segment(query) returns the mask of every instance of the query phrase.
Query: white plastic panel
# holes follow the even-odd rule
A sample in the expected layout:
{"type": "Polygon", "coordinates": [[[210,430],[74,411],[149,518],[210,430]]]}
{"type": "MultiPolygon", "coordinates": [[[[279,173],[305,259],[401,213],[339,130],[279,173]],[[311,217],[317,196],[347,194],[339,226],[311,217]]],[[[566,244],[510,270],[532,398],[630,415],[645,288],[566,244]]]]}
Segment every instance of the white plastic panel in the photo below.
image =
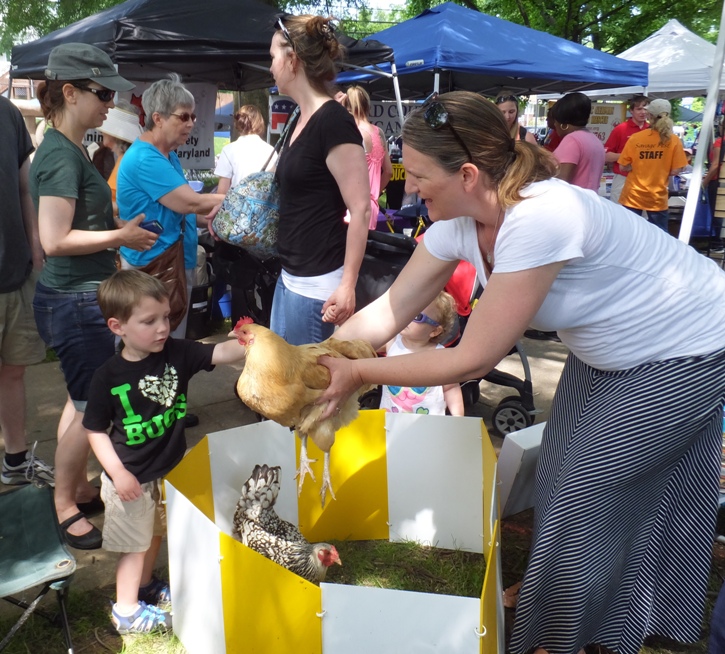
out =
{"type": "Polygon", "coordinates": [[[226,651],[219,562],[219,529],[199,511],[182,493],[166,482],[169,570],[170,574],[170,585],[173,601],[173,624],[174,632],[183,644],[189,654],[206,654],[226,651]]]}
{"type": "Polygon", "coordinates": [[[220,530],[230,536],[236,504],[240,496],[242,484],[247,480],[256,464],[274,466],[281,465],[281,490],[275,506],[278,515],[294,524],[298,524],[298,515],[296,486],[295,433],[272,421],[264,421],[252,426],[240,427],[213,433],[208,436],[216,523],[220,530]]]}
{"type": "Polygon", "coordinates": [[[483,528],[481,418],[452,418],[445,416],[419,416],[412,414],[386,414],[389,509],[391,541],[411,540],[445,549],[460,549],[482,553],[482,536],[483,528]]]}
{"type": "Polygon", "coordinates": [[[504,518],[533,507],[535,498],[535,478],[540,446],[544,428],[547,423],[544,422],[507,435],[504,439],[498,459],[497,470],[499,481],[501,517],[504,518]]]}
{"type": "Polygon", "coordinates": [[[475,631],[478,627],[480,604],[479,599],[321,583],[323,611],[323,654],[401,654],[405,653],[478,654],[480,641],[475,631]]]}

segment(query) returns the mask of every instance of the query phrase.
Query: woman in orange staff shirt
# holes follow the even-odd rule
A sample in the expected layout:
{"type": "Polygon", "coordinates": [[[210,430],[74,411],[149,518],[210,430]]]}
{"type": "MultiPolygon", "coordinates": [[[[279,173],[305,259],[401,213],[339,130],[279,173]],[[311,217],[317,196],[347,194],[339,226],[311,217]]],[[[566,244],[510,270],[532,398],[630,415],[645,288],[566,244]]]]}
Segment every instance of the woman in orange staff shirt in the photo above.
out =
{"type": "Polygon", "coordinates": [[[648,221],[668,232],[668,182],[669,176],[676,174],[686,165],[687,161],[681,141],[672,131],[673,124],[670,118],[671,108],[669,101],[662,99],[655,99],[648,105],[647,110],[651,128],[630,136],[618,161],[621,170],[629,173],[618,202],[638,215],[647,210],[648,221]]]}

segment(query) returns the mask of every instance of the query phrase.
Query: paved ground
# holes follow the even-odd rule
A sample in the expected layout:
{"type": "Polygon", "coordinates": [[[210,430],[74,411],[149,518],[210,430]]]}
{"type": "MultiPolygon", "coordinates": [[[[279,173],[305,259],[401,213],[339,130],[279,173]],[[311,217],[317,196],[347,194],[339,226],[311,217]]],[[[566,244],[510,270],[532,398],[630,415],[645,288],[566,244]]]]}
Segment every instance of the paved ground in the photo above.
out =
{"type": "MultiPolygon", "coordinates": [[[[188,446],[193,447],[205,434],[255,422],[255,415],[235,397],[233,390],[240,368],[221,366],[211,373],[201,372],[192,379],[189,391],[189,409],[200,417],[200,426],[187,430],[188,446]]],[[[57,363],[46,363],[28,368],[26,375],[28,406],[27,430],[29,443],[38,442],[36,453],[49,462],[53,461],[56,439],[56,428],[66,395],[62,374],[57,363]]],[[[531,367],[536,407],[542,412],[536,417],[538,423],[546,419],[567,351],[561,344],[555,342],[524,339],[522,343],[531,367]]],[[[113,582],[116,556],[100,550],[87,552],[74,550],[79,566],[73,588],[101,587],[113,582]]],[[[473,408],[469,415],[481,416],[489,427],[492,411],[503,397],[517,394],[510,389],[481,382],[481,400],[473,408]]],[[[502,362],[499,369],[510,373],[521,379],[524,375],[520,357],[512,354],[502,362]]],[[[96,480],[101,471],[96,459],[91,457],[88,474],[96,480]]],[[[100,527],[102,523],[102,515],[91,520],[100,527]]],[[[500,447],[501,439],[491,436],[496,448],[500,447]]],[[[223,337],[219,336],[204,340],[212,341],[223,337]]],[[[0,492],[8,489],[0,483],[0,492]]],[[[0,434],[0,447],[4,446],[0,434]]]]}

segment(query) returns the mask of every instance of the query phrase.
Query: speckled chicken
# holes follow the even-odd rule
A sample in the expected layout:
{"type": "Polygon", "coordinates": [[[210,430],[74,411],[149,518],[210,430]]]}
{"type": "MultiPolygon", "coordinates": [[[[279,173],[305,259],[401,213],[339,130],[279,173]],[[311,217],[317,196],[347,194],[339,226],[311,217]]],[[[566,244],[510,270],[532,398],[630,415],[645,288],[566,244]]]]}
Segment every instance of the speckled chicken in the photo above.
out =
{"type": "Polygon", "coordinates": [[[276,514],[274,507],[280,488],[280,466],[256,465],[250,477],[244,484],[234,515],[232,535],[246,545],[271,560],[313,583],[318,583],[325,579],[327,568],[334,564],[342,564],[335,546],[325,543],[310,544],[295,525],[282,519],[276,514]]]}
{"type": "Polygon", "coordinates": [[[377,356],[371,344],[361,340],[345,341],[331,338],[318,344],[292,346],[267,328],[256,324],[249,318],[241,318],[232,332],[246,348],[245,365],[236,386],[237,394],[247,406],[269,419],[297,430],[301,439],[300,464],[297,475],[299,493],[306,474],[314,478],[307,453],[307,436],[324,452],[323,480],[320,493],[323,508],[328,488],[334,500],[329,471],[330,450],[334,442],[336,431],[354,420],[358,413],[358,397],[373,387],[363,386],[341,405],[337,414],[325,420],[319,420],[326,406],[314,404],[330,383],[329,369],[317,362],[321,356],[344,357],[351,359],[370,358],[377,356]]]}

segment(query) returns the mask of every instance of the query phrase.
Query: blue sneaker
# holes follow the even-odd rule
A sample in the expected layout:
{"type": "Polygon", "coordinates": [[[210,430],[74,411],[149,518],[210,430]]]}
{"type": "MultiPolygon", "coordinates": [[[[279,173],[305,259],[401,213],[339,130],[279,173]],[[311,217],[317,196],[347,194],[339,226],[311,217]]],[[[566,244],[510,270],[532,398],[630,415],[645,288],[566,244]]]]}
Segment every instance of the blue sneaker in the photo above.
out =
{"type": "Polygon", "coordinates": [[[120,615],[116,612],[115,605],[112,609],[112,621],[118,633],[122,635],[148,633],[155,631],[165,631],[171,629],[171,616],[168,612],[164,611],[153,605],[148,605],[144,602],[140,600],[139,607],[136,612],[130,616],[124,616],[120,615]]]}

